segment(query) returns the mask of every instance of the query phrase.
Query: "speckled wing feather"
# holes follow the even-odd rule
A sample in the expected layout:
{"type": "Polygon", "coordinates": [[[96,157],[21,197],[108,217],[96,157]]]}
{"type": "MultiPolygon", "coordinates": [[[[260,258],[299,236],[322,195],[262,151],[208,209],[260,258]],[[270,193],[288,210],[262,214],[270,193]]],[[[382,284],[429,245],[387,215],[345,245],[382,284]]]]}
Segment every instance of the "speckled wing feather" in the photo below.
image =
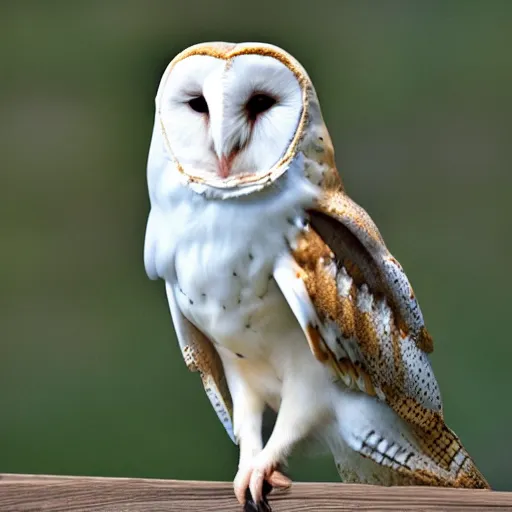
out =
{"type": "Polygon", "coordinates": [[[233,422],[232,401],[221,360],[211,342],[205,335],[183,316],[176,303],[172,286],[166,282],[166,288],[170,310],[177,337],[186,365],[190,371],[199,372],[206,393],[217,415],[233,442],[236,443],[233,428],[233,422]]]}
{"type": "Polygon", "coordinates": [[[315,357],[331,367],[336,378],[340,379],[350,388],[357,389],[389,405],[408,426],[413,441],[402,443],[387,438],[377,425],[352,443],[352,447],[366,457],[403,474],[402,483],[487,488],[487,483],[456,436],[444,423],[440,392],[426,353],[432,351],[432,341],[425,327],[418,304],[406,275],[397,261],[388,251],[375,225],[366,212],[347,197],[341,189],[327,191],[316,210],[310,212],[310,223],[301,233],[292,248],[291,257],[282,257],[276,268],[275,277],[304,331],[315,357]]]}

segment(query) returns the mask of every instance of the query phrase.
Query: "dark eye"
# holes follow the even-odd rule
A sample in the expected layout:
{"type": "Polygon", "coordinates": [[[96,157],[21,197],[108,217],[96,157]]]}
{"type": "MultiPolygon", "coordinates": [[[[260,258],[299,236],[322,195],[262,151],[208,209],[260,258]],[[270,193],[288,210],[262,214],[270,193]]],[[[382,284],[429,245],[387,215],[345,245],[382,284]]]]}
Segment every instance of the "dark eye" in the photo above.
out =
{"type": "Polygon", "coordinates": [[[188,101],[189,106],[195,111],[199,113],[207,113],[209,112],[208,107],[208,105],[203,95],[196,97],[188,101]]]}
{"type": "Polygon", "coordinates": [[[247,109],[249,119],[256,120],[257,116],[262,113],[270,109],[276,102],[274,98],[265,94],[254,94],[249,100],[246,105],[246,111],[247,109]]]}

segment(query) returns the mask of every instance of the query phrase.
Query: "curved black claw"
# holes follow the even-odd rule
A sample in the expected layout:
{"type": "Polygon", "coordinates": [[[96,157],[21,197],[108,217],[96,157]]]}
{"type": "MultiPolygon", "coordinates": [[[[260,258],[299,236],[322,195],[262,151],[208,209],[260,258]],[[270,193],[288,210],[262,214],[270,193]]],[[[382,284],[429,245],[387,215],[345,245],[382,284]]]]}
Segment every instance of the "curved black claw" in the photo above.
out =
{"type": "Polygon", "coordinates": [[[244,507],[244,512],[273,512],[268,502],[268,494],[272,491],[272,486],[265,480],[263,484],[262,493],[263,495],[262,499],[259,503],[255,503],[252,499],[249,489],[246,490],[246,499],[244,507]]]}

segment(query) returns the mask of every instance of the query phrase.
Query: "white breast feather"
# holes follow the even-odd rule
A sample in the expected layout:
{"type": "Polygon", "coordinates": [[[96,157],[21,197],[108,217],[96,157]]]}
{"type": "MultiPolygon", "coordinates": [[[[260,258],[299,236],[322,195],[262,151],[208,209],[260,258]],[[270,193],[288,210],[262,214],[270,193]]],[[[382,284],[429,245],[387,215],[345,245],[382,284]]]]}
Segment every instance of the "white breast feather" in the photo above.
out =
{"type": "Polygon", "coordinates": [[[155,128],[148,164],[148,177],[152,207],[147,229],[145,251],[145,266],[150,277],[161,277],[176,287],[176,297],[184,315],[215,341],[227,347],[247,344],[247,338],[260,339],[272,323],[281,323],[285,318],[292,322],[293,316],[287,316],[287,308],[272,278],[273,266],[278,255],[285,251],[298,232],[296,218],[303,215],[303,208],[311,203],[317,191],[302,175],[300,162],[296,162],[276,186],[245,197],[224,200],[207,198],[190,190],[177,179],[177,173],[162,147],[161,132],[155,128]],[[282,320],[268,312],[280,305],[284,311],[282,320]]]}
{"type": "MultiPolygon", "coordinates": [[[[184,315],[213,341],[222,360],[243,356],[248,359],[247,373],[243,376],[274,410],[279,407],[283,382],[292,375],[298,384],[291,388],[298,406],[308,407],[312,416],[336,418],[336,422],[318,425],[317,435],[331,446],[337,460],[341,453],[346,464],[360,481],[389,482],[389,470],[364,459],[354,451],[367,430],[366,423],[354,422],[352,416],[358,414],[349,405],[360,399],[367,407],[369,423],[395,423],[396,417],[384,404],[372,409],[369,397],[344,390],[339,382],[334,385],[330,371],[313,357],[300,325],[273,278],[276,262],[288,251],[301,227],[305,208],[312,203],[318,191],[304,176],[302,157],[298,157],[284,176],[274,186],[247,196],[222,200],[199,194],[185,186],[163,148],[161,132],[155,128],[148,163],[148,174],[151,208],[146,235],[144,259],[148,275],[153,278],[162,277],[174,290],[178,305],[184,315]],[[354,398],[340,401],[340,393],[354,398]]],[[[239,376],[228,375],[228,381],[239,376]]],[[[349,481],[351,472],[344,476],[349,481]]]]}

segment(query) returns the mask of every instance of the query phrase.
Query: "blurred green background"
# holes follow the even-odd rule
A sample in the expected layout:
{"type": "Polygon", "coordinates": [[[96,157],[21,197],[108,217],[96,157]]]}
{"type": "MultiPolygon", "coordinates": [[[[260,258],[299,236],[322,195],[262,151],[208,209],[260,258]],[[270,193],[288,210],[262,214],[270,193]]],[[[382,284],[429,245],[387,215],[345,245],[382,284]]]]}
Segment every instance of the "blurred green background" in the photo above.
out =
{"type": "MultiPolygon", "coordinates": [[[[265,41],[284,47],[303,63],[315,83],[337,151],[338,165],[349,193],[370,212],[380,228],[391,250],[407,269],[437,346],[432,360],[443,394],[447,418],[494,487],[512,490],[512,415],[510,370],[511,346],[510,333],[512,143],[512,1],[302,1],[286,2],[91,0],[30,2],[22,0],[0,3],[0,206],[2,231],[0,277],[0,472],[44,473],[231,480],[236,470],[237,452],[210,407],[197,375],[187,372],[175,340],[162,284],[146,279],[141,256],[148,205],[145,168],[153,120],[153,99],[163,70],[176,52],[204,40],[265,41]]],[[[301,480],[337,480],[329,458],[297,454],[291,460],[291,477],[301,480]]]]}

